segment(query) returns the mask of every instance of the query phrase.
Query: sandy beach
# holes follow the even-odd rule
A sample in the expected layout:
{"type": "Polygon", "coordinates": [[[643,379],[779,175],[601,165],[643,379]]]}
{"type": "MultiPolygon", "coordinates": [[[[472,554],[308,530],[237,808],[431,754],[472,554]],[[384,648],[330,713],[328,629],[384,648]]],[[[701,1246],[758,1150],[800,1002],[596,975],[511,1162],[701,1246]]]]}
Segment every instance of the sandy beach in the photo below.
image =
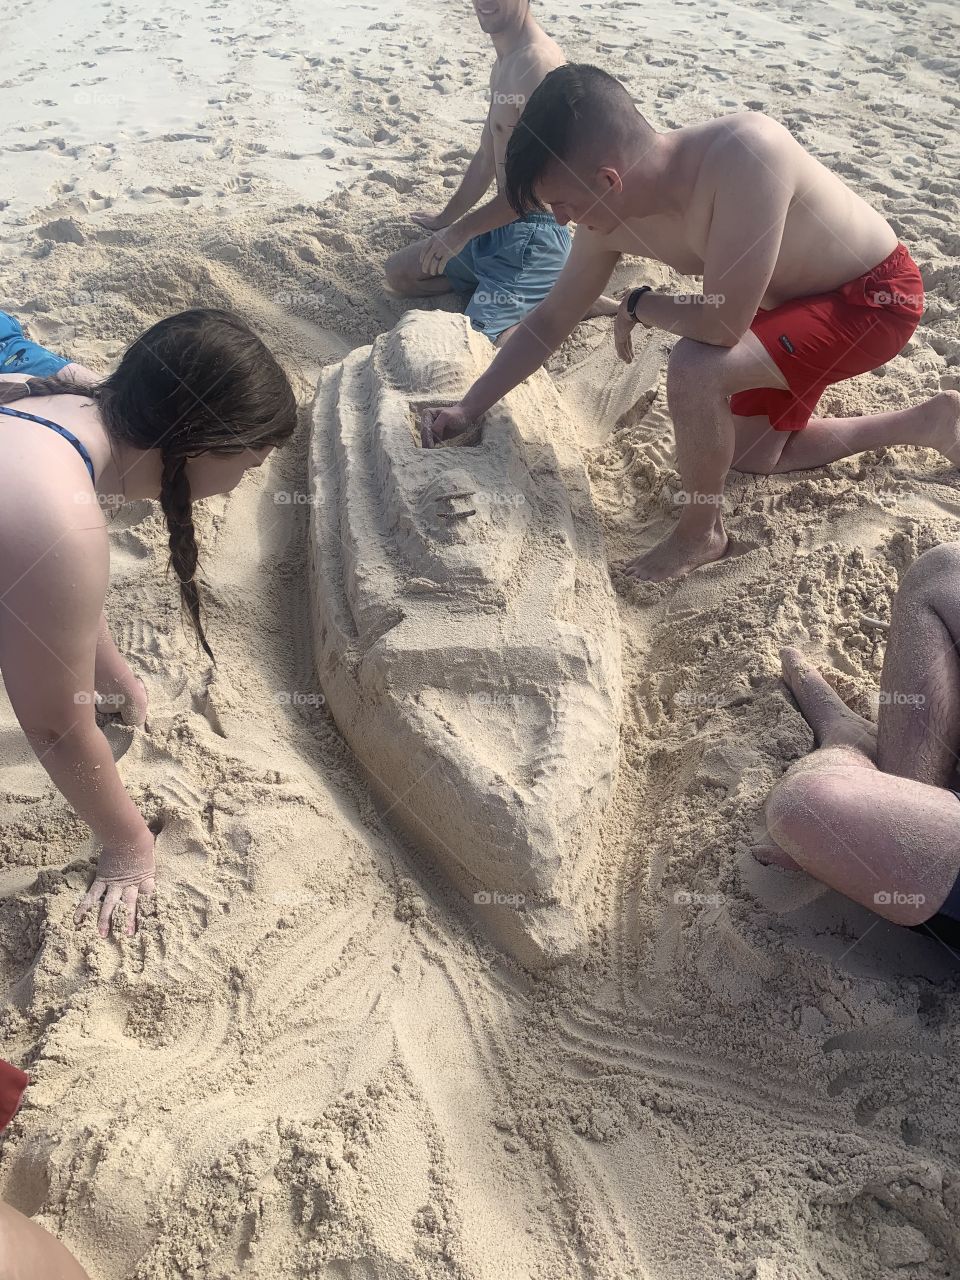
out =
{"type": "MultiPolygon", "coordinates": [[[[34,1083],[0,1147],[0,1196],[59,1235],[97,1280],[441,1280],[940,1280],[960,1276],[960,955],[883,921],[811,880],[756,863],[766,794],[813,738],[779,678],[778,648],[795,643],[817,661],[853,708],[871,714],[897,582],[923,550],[960,535],[960,475],[932,450],[885,449],[793,477],[732,476],[727,491],[732,554],[679,582],[634,585],[616,567],[673,519],[678,481],[661,375],[639,410],[604,439],[572,439],[600,517],[622,637],[622,724],[615,790],[603,813],[596,878],[577,962],[532,976],[492,944],[446,879],[380,817],[366,781],[329,712],[314,666],[307,577],[309,408],[322,371],[393,327],[411,307],[382,286],[383,259],[419,235],[409,212],[443,205],[473,152],[485,114],[490,51],[467,2],[207,0],[196,7],[11,2],[0,63],[0,308],[20,316],[36,340],[105,372],[134,337],[160,317],[193,305],[233,308],[251,322],[289,370],[304,414],[297,438],[231,494],[198,507],[214,670],[183,630],[160,514],[148,503],[126,507],[111,528],[110,626],[151,696],[147,730],[108,729],[126,786],[159,835],[160,905],[134,940],[102,940],[71,922],[93,858],[93,841],[41,770],[0,692],[0,1055],[28,1069],[34,1083]]],[[[540,0],[536,13],[572,60],[593,61],[620,77],[658,129],[745,109],[768,112],[883,213],[915,255],[927,290],[927,314],[904,352],[884,368],[830,389],[821,407],[840,416],[903,407],[960,382],[960,60],[956,6],[931,0],[772,0],[768,3],[540,0]]],[[[548,367],[556,380],[611,341],[609,320],[585,321],[548,367]]],[[[612,284],[694,285],[667,269],[625,260],[612,284]]],[[[425,305],[456,312],[452,296],[425,305]]]]}

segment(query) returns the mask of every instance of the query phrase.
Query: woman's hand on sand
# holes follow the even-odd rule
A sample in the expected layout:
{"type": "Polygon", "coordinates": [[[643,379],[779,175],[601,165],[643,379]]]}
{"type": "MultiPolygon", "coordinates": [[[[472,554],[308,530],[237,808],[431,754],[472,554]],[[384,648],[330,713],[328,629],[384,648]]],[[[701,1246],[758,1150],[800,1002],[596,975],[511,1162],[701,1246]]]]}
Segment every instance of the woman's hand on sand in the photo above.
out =
{"type": "Polygon", "coordinates": [[[126,676],[111,686],[109,690],[97,689],[97,711],[104,716],[118,716],[124,725],[141,728],[145,725],[148,707],[148,695],[143,682],[128,669],[126,676]]]}
{"type": "Polygon", "coordinates": [[[94,880],[75,912],[74,923],[79,926],[94,909],[98,911],[97,929],[102,938],[109,936],[114,910],[121,902],[126,909],[125,935],[132,936],[136,931],[138,902],[142,907],[154,894],[156,873],[153,835],[148,833],[149,843],[146,838],[139,849],[113,850],[106,848],[101,852],[94,880]]]}
{"type": "Polygon", "coordinates": [[[459,404],[440,409],[428,409],[423,412],[420,419],[421,443],[423,448],[431,448],[452,437],[464,433],[471,425],[471,421],[459,404]]]}
{"type": "Polygon", "coordinates": [[[421,210],[411,213],[411,220],[417,225],[430,232],[438,231],[448,224],[443,214],[432,214],[426,211],[421,210]]]}
{"type": "Polygon", "coordinates": [[[632,340],[632,333],[638,322],[632,317],[627,309],[628,302],[631,295],[629,291],[621,303],[615,320],[614,335],[617,354],[626,363],[631,363],[634,355],[632,340]]]}

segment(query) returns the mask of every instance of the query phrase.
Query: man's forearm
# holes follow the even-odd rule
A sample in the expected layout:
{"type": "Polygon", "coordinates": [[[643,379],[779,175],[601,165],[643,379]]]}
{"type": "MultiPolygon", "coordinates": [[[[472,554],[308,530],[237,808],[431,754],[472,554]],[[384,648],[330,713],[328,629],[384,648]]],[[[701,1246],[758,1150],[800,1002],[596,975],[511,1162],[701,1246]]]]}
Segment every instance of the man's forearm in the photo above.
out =
{"type": "Polygon", "coordinates": [[[643,294],[636,307],[636,317],[641,324],[711,345],[733,348],[744,334],[731,325],[723,314],[723,299],[714,296],[692,295],[664,295],[652,291],[643,294]]]}
{"type": "Polygon", "coordinates": [[[488,190],[496,174],[495,161],[482,149],[472,159],[457,191],[451,198],[441,216],[448,226],[457,221],[472,209],[488,190]]]}
{"type": "Polygon", "coordinates": [[[477,419],[543,365],[569,334],[574,326],[565,331],[542,312],[542,304],[525,319],[499,352],[487,371],[477,380],[463,398],[461,406],[471,420],[477,419]]]}
{"type": "Polygon", "coordinates": [[[477,236],[510,224],[517,221],[517,214],[503,195],[498,194],[495,198],[457,221],[456,228],[467,242],[477,236]]]}

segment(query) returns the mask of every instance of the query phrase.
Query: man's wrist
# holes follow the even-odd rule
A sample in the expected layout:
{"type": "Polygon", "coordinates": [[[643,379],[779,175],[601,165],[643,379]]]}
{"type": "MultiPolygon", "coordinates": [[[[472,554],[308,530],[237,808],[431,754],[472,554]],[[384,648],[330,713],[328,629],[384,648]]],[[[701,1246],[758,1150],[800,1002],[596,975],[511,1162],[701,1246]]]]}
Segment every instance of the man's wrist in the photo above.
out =
{"type": "Polygon", "coordinates": [[[637,307],[645,295],[652,292],[652,286],[644,285],[633,290],[627,300],[627,312],[631,319],[636,323],[644,323],[637,314],[637,307]]]}
{"type": "Polygon", "coordinates": [[[460,402],[459,407],[467,421],[475,422],[489,409],[490,405],[486,405],[472,395],[469,391],[460,402]]]}

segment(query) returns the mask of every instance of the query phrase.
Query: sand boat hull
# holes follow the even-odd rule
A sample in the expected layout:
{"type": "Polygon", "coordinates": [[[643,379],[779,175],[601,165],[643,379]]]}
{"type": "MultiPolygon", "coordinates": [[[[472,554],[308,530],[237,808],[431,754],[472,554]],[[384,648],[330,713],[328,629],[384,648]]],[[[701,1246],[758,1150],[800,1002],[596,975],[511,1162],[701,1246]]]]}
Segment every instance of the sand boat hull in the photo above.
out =
{"type": "Polygon", "coordinates": [[[473,914],[495,942],[529,967],[552,965],[575,953],[584,935],[583,905],[594,879],[598,825],[613,788],[618,754],[621,694],[620,632],[599,523],[566,407],[546,374],[538,373],[484,418],[470,443],[425,451],[419,445],[418,416],[424,405],[456,401],[489,362],[493,349],[459,314],[411,312],[392,331],[324,373],[317,391],[311,446],[311,610],[316,668],[334,719],[367,773],[386,819],[430,857],[469,900],[473,914]]]}

